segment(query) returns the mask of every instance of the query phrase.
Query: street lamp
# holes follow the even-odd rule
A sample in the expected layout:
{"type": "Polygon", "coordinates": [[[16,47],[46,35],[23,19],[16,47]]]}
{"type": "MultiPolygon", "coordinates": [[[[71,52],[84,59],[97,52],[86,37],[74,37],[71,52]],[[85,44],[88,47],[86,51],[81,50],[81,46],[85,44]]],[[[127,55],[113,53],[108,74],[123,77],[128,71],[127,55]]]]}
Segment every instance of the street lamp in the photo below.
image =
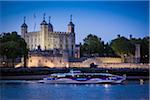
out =
{"type": "Polygon", "coordinates": [[[4,67],[6,63],[4,60],[3,63],[2,61],[3,67],[4,67]]]}

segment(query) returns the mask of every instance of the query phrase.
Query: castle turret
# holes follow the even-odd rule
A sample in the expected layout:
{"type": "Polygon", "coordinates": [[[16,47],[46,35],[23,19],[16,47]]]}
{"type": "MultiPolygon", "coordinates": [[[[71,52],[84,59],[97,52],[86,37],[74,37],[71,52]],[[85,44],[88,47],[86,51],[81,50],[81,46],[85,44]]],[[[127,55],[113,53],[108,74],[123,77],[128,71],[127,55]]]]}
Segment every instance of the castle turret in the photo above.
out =
{"type": "Polygon", "coordinates": [[[48,29],[49,32],[53,32],[53,26],[50,21],[51,17],[49,15],[49,18],[48,29]]]}
{"type": "Polygon", "coordinates": [[[69,39],[69,45],[70,43],[68,50],[69,48],[69,52],[67,53],[69,53],[69,57],[74,57],[75,53],[75,37],[74,26],[75,26],[72,21],[72,14],[70,17],[70,21],[68,25],[69,39]]]}
{"type": "Polygon", "coordinates": [[[74,33],[74,26],[75,26],[72,21],[72,14],[70,17],[70,21],[68,25],[68,32],[70,33],[74,33]]]}
{"type": "Polygon", "coordinates": [[[41,24],[40,23],[41,27],[41,45],[40,46],[42,50],[46,50],[47,49],[46,44],[46,43],[48,36],[48,25],[46,21],[45,20],[45,14],[44,12],[43,19],[43,20],[41,24]]]}
{"type": "Polygon", "coordinates": [[[41,27],[43,26],[47,26],[48,25],[46,21],[45,20],[45,12],[43,15],[43,20],[41,24],[40,23],[41,27]]]}
{"type": "Polygon", "coordinates": [[[21,26],[21,34],[22,38],[24,38],[25,39],[27,32],[28,27],[26,23],[25,24],[26,17],[24,17],[24,21],[22,25],[21,26]]]}

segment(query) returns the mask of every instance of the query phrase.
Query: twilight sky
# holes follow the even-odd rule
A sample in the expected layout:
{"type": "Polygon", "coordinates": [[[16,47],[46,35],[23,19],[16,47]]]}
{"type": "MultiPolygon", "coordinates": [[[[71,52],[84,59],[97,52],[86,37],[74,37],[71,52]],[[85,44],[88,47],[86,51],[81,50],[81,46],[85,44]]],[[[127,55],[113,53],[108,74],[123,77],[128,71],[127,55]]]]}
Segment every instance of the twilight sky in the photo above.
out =
{"type": "Polygon", "coordinates": [[[117,37],[117,34],[120,34],[128,38],[131,33],[134,37],[141,37],[148,36],[149,32],[149,2],[147,1],[94,1],[96,2],[88,1],[76,1],[72,2],[66,1],[44,1],[46,2],[38,1],[25,1],[21,2],[17,1],[10,2],[12,1],[0,1],[0,33],[3,32],[8,32],[17,31],[20,35],[20,27],[23,22],[23,17],[26,16],[26,22],[30,31],[34,31],[34,26],[36,22],[36,26],[35,31],[39,31],[40,29],[40,24],[42,21],[43,17],[43,13],[46,13],[46,19],[48,23],[48,16],[51,16],[51,23],[53,24],[54,30],[55,31],[67,31],[67,25],[69,22],[69,18],[72,13],[73,16],[73,22],[75,25],[76,39],[76,43],[82,42],[83,39],[90,33],[94,34],[102,38],[105,42],[109,42],[113,39],[117,37]],[[36,16],[34,19],[34,15],[36,16]]]}

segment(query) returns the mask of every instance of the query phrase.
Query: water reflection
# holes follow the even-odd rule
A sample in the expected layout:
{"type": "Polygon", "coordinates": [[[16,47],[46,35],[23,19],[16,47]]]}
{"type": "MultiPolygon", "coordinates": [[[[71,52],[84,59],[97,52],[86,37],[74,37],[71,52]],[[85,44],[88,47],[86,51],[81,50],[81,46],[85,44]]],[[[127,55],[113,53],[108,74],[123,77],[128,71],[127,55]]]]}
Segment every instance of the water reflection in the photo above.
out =
{"type": "Polygon", "coordinates": [[[104,84],[103,86],[107,89],[110,85],[111,84],[104,84]]]}
{"type": "Polygon", "coordinates": [[[145,81],[143,85],[139,85],[139,80],[137,81],[128,81],[127,84],[112,84],[114,85],[108,84],[50,84],[38,83],[35,81],[22,81],[18,82],[0,81],[1,95],[2,100],[12,100],[10,99],[19,100],[107,100],[123,100],[121,99],[129,100],[127,99],[136,100],[148,100],[149,96],[149,85],[148,81],[145,81]]]}

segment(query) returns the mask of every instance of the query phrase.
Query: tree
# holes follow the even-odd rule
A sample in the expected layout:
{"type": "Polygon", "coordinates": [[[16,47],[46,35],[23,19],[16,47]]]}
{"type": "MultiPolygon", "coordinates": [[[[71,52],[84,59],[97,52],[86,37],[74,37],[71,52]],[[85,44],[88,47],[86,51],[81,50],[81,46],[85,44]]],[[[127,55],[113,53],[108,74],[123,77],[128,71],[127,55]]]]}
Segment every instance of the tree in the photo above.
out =
{"type": "MultiPolygon", "coordinates": [[[[7,59],[7,62],[9,58],[10,59],[12,60],[12,67],[14,67],[14,61],[17,57],[21,57],[23,56],[26,60],[28,53],[27,45],[24,39],[22,38],[21,37],[21,36],[16,33],[18,32],[13,32],[11,33],[4,33],[4,34],[0,36],[0,56],[2,56],[2,57],[7,59]]],[[[25,62],[24,62],[24,64],[27,64],[25,62]]],[[[25,66],[27,65],[25,65],[23,65],[25,66]]]]}
{"type": "Polygon", "coordinates": [[[121,57],[124,62],[124,56],[130,55],[129,56],[133,55],[135,50],[135,46],[132,44],[131,44],[130,40],[126,39],[128,38],[123,37],[119,37],[111,41],[111,46],[114,51],[120,56],[121,56],[121,57]]]}
{"type": "Polygon", "coordinates": [[[84,40],[83,46],[82,44],[81,47],[81,55],[92,56],[98,55],[103,53],[104,46],[103,43],[100,38],[99,38],[95,35],[89,34],[84,40]]]}
{"type": "Polygon", "coordinates": [[[114,51],[111,47],[109,43],[106,43],[104,46],[104,54],[103,55],[108,57],[113,56],[111,57],[117,56],[114,51]]]}
{"type": "Polygon", "coordinates": [[[141,62],[145,63],[149,63],[149,50],[150,44],[149,46],[150,37],[145,37],[142,39],[141,48],[141,62]]]}

